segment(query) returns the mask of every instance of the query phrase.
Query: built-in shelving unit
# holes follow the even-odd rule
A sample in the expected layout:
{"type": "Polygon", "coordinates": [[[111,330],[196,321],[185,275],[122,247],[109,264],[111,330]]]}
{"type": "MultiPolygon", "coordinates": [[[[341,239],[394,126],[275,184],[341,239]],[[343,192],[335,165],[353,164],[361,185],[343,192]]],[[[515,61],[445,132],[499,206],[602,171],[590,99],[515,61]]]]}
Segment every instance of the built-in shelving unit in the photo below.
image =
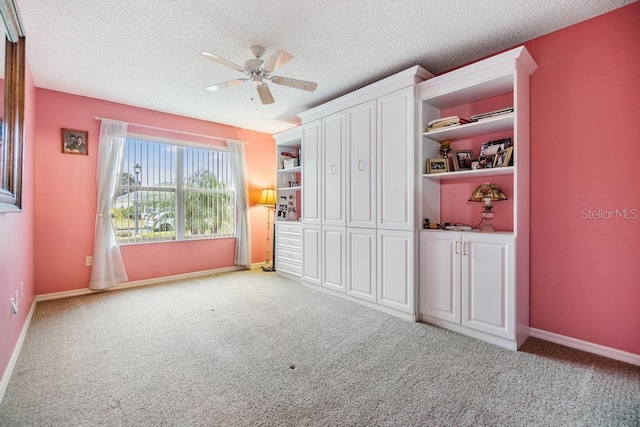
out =
{"type": "Polygon", "coordinates": [[[302,172],[301,159],[301,150],[302,132],[300,127],[296,127],[275,135],[277,155],[276,176],[276,189],[277,197],[275,211],[275,221],[276,235],[275,240],[275,265],[277,274],[297,278],[301,275],[302,250],[300,221],[301,213],[302,172]]]}
{"type": "Polygon", "coordinates": [[[502,203],[500,214],[506,226],[498,233],[490,233],[426,230],[420,231],[420,319],[512,349],[517,349],[528,336],[529,294],[529,77],[538,66],[525,48],[520,47],[422,82],[418,85],[422,122],[422,215],[432,223],[477,222],[480,218],[479,204],[466,201],[476,186],[484,181],[496,183],[507,193],[508,201],[502,203]],[[450,150],[472,150],[474,159],[478,157],[482,145],[486,142],[510,138],[513,149],[511,166],[482,169],[427,173],[427,159],[442,158],[441,143],[448,140],[450,150]],[[425,132],[428,123],[440,118],[455,116],[468,119],[472,116],[512,107],[513,112],[425,132]]]}

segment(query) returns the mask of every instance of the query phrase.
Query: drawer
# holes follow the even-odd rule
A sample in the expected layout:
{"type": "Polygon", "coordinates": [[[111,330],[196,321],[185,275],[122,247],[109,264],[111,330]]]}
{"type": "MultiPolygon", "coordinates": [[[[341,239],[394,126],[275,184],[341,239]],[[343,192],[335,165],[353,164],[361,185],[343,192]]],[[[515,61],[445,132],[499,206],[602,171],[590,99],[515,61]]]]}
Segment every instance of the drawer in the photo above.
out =
{"type": "Polygon", "coordinates": [[[295,264],[289,263],[283,260],[281,261],[276,258],[276,271],[285,272],[296,275],[297,276],[301,276],[301,265],[297,265],[295,264]]]}
{"type": "Polygon", "coordinates": [[[285,258],[288,260],[296,261],[301,263],[302,259],[302,255],[300,251],[292,250],[287,248],[277,247],[276,250],[276,258],[285,258]]]}
{"type": "Polygon", "coordinates": [[[276,230],[279,234],[280,232],[284,233],[288,233],[297,235],[301,235],[301,224],[297,223],[288,223],[281,221],[276,223],[276,230]]]}
{"type": "Polygon", "coordinates": [[[302,244],[302,242],[301,237],[295,237],[287,235],[280,235],[280,234],[276,236],[276,245],[278,246],[282,245],[291,246],[295,248],[301,248],[302,244]]]}

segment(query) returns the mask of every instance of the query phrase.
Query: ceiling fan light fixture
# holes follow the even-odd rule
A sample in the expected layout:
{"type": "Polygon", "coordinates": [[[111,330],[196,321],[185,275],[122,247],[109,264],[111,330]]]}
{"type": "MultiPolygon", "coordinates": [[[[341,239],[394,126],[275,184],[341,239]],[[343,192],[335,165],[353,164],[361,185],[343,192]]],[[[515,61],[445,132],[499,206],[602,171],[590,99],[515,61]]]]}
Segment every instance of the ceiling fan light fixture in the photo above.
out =
{"type": "Polygon", "coordinates": [[[238,71],[243,72],[249,77],[220,83],[206,87],[207,90],[214,91],[248,81],[252,81],[257,90],[263,104],[269,104],[275,102],[265,80],[269,80],[276,84],[304,90],[312,92],[316,89],[318,83],[279,76],[272,76],[271,73],[291,60],[293,56],[284,50],[276,49],[269,57],[266,61],[261,59],[265,51],[263,47],[259,46],[251,46],[251,53],[256,57],[246,61],[244,67],[238,65],[214,54],[203,52],[202,55],[208,59],[238,71]]]}

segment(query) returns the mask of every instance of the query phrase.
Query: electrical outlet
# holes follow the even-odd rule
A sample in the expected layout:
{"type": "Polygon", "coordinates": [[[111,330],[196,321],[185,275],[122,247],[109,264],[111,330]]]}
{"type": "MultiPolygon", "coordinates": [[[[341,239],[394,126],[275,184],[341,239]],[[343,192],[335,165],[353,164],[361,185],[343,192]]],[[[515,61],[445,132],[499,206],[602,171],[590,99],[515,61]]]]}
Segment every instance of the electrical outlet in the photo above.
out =
{"type": "Polygon", "coordinates": [[[92,256],[87,256],[86,259],[86,266],[92,266],[92,256]]]}

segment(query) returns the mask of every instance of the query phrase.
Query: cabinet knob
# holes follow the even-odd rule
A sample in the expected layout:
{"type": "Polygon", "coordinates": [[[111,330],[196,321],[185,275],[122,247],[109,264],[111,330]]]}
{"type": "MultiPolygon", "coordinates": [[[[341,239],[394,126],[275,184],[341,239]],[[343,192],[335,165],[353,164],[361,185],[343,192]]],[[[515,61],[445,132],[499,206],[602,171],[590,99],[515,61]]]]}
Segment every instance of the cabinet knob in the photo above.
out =
{"type": "Polygon", "coordinates": [[[459,241],[456,240],[454,243],[455,243],[455,248],[454,250],[456,255],[459,254],[459,241]]]}
{"type": "Polygon", "coordinates": [[[337,171],[336,165],[331,165],[330,168],[330,173],[333,174],[331,175],[336,174],[336,169],[337,171]]]}
{"type": "Polygon", "coordinates": [[[361,161],[361,160],[357,162],[357,167],[358,171],[364,171],[364,161],[361,161]]]}

